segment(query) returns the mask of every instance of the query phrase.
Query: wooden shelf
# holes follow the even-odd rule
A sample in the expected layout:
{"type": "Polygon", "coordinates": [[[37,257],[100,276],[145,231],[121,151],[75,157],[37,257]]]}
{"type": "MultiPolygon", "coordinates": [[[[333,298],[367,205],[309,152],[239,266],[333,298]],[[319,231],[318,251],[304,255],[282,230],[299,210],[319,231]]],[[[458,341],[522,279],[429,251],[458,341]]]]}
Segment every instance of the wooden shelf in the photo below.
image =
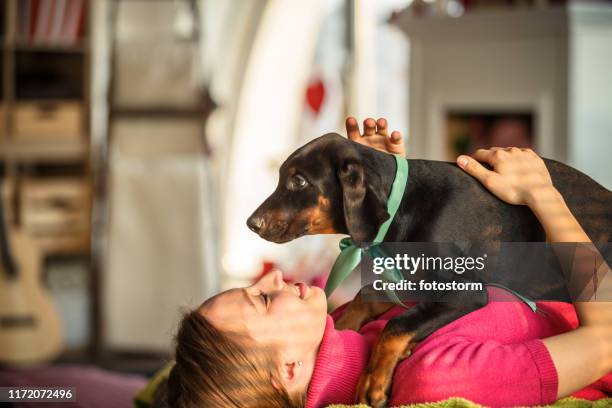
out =
{"type": "Polygon", "coordinates": [[[90,241],[88,235],[70,234],[51,234],[44,236],[31,234],[32,238],[44,257],[59,256],[86,256],[89,252],[90,241]]]}
{"type": "Polygon", "coordinates": [[[151,107],[140,108],[122,107],[111,107],[110,112],[110,117],[134,118],[149,118],[152,116],[157,118],[184,119],[204,119],[210,110],[208,106],[204,106],[193,108],[180,108],[157,106],[153,106],[151,107]]]}
{"type": "Polygon", "coordinates": [[[40,52],[63,53],[82,53],[87,51],[86,42],[80,41],[76,44],[72,45],[52,44],[46,44],[42,43],[38,44],[33,44],[23,41],[18,41],[13,44],[5,44],[3,48],[20,52],[40,52]]]}
{"type": "Polygon", "coordinates": [[[69,142],[61,143],[57,142],[44,144],[39,142],[14,142],[0,141],[0,159],[4,160],[9,159],[20,162],[34,162],[38,161],[51,162],[61,162],[83,160],[87,160],[88,150],[88,144],[85,142],[69,142]]]}

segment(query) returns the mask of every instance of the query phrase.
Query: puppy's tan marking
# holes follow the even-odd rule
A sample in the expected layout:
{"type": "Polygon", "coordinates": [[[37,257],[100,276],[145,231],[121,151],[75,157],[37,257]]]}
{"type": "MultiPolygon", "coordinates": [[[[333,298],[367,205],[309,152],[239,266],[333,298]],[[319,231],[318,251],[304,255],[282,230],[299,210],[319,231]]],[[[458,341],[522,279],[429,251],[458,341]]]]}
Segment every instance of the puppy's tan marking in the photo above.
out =
{"type": "Polygon", "coordinates": [[[409,356],[417,343],[413,341],[414,333],[393,333],[391,334],[383,332],[376,344],[371,355],[367,371],[362,375],[357,388],[357,399],[359,403],[368,404],[375,408],[381,408],[385,406],[392,381],[392,377],[396,366],[399,361],[409,356]]]}
{"type": "Polygon", "coordinates": [[[396,304],[391,302],[381,302],[365,301],[363,298],[362,289],[348,306],[339,319],[335,323],[335,328],[339,330],[359,330],[364,324],[392,308],[396,304]]]}
{"type": "Polygon", "coordinates": [[[294,224],[299,225],[308,225],[306,234],[332,234],[338,232],[334,229],[330,209],[330,204],[329,199],[319,195],[317,206],[306,208],[299,213],[294,224]]]}

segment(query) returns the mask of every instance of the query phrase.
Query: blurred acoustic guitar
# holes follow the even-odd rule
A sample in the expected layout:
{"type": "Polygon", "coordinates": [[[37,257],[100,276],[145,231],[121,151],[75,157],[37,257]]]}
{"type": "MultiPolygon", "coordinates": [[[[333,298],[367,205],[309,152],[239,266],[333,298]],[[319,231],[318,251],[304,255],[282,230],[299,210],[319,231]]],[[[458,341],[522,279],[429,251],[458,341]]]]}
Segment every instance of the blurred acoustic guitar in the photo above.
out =
{"type": "Polygon", "coordinates": [[[42,284],[40,276],[40,256],[33,240],[17,229],[10,227],[5,223],[2,202],[0,197],[0,364],[16,365],[41,363],[49,360],[58,355],[62,348],[62,325],[56,308],[42,284]]]}

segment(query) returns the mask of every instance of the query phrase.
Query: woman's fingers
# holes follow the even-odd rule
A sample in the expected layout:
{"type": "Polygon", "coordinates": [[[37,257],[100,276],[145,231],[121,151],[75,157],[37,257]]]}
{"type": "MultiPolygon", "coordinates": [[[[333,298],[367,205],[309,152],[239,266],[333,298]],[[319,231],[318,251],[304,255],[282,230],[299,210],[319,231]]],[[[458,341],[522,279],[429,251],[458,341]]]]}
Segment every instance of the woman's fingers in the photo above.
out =
{"type": "Polygon", "coordinates": [[[364,128],[364,136],[371,136],[375,134],[376,132],[376,120],[375,122],[373,118],[368,118],[363,122],[364,128]]]}
{"type": "Polygon", "coordinates": [[[406,153],[405,148],[401,134],[397,131],[393,131],[390,136],[385,138],[386,151],[390,153],[399,155],[406,158],[406,153]]]}
{"type": "Polygon", "coordinates": [[[382,118],[379,118],[376,122],[376,133],[382,135],[386,137],[388,136],[387,123],[386,119],[382,118]]]}
{"type": "Polygon", "coordinates": [[[355,141],[362,137],[367,136],[381,135],[388,139],[390,139],[393,144],[397,144],[401,143],[401,135],[396,130],[389,137],[388,128],[388,124],[386,118],[380,118],[377,120],[370,118],[365,119],[363,123],[364,132],[362,136],[360,132],[358,122],[353,116],[348,116],[345,122],[346,129],[348,138],[355,141]]]}
{"type": "Polygon", "coordinates": [[[380,118],[376,120],[368,118],[363,121],[363,134],[360,133],[358,121],[353,116],[348,116],[345,123],[348,138],[351,140],[361,144],[387,153],[396,154],[406,157],[406,153],[402,136],[398,131],[394,131],[389,135],[388,122],[385,118],[380,118]]]}
{"type": "Polygon", "coordinates": [[[345,124],[348,138],[354,141],[358,140],[361,136],[359,130],[358,122],[357,121],[355,117],[349,116],[346,120],[345,124]]]}
{"type": "MultiPolygon", "coordinates": [[[[403,150],[403,142],[402,137],[399,131],[394,131],[387,137],[386,138],[386,143],[388,150],[395,152],[393,153],[398,153],[397,150],[401,148],[402,152],[403,150]]],[[[401,153],[405,156],[405,152],[401,153]]]]}
{"type": "Polygon", "coordinates": [[[496,173],[487,169],[475,159],[476,155],[472,158],[466,155],[462,155],[457,158],[457,162],[458,166],[471,175],[477,179],[486,186],[488,187],[491,182],[491,180],[495,177],[496,173]]]}
{"type": "Polygon", "coordinates": [[[498,153],[499,148],[494,147],[489,149],[479,149],[471,156],[476,160],[481,162],[485,162],[491,165],[495,164],[498,153]]]}
{"type": "Polygon", "coordinates": [[[480,149],[471,157],[462,155],[457,158],[457,164],[469,174],[473,176],[478,180],[490,191],[499,198],[508,203],[518,205],[525,205],[540,190],[554,188],[549,173],[543,160],[531,150],[522,150],[516,147],[503,148],[480,149]],[[484,167],[480,162],[488,163],[493,167],[493,171],[484,167]]]}
{"type": "Polygon", "coordinates": [[[398,131],[393,131],[390,136],[388,140],[392,143],[391,144],[397,145],[402,143],[402,137],[400,132],[398,131]]]}

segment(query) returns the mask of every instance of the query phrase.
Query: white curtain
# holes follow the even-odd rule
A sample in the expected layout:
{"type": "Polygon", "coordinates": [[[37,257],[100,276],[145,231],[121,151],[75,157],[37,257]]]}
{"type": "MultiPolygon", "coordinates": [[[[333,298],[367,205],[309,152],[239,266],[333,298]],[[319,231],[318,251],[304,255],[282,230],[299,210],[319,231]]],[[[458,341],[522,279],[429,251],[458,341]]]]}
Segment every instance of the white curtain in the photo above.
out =
{"type": "Polygon", "coordinates": [[[112,104],[120,113],[122,109],[142,110],[139,115],[114,115],[110,122],[108,201],[106,233],[107,238],[102,280],[102,333],[104,346],[111,349],[150,351],[169,350],[181,306],[194,307],[219,290],[214,209],[217,201],[211,183],[208,158],[204,156],[202,142],[204,116],[172,115],[173,111],[197,109],[202,75],[198,55],[200,51],[194,29],[199,16],[193,13],[187,1],[163,2],[131,1],[116,3],[117,9],[115,30],[112,104]],[[147,114],[147,109],[170,111],[168,115],[147,114]]]}
{"type": "Polygon", "coordinates": [[[206,162],[200,152],[198,123],[186,121],[130,121],[114,123],[112,131],[115,136],[111,152],[109,242],[106,273],[103,282],[103,305],[105,346],[121,349],[169,349],[181,306],[194,306],[216,291],[218,272],[216,266],[213,215],[206,162]]]}

